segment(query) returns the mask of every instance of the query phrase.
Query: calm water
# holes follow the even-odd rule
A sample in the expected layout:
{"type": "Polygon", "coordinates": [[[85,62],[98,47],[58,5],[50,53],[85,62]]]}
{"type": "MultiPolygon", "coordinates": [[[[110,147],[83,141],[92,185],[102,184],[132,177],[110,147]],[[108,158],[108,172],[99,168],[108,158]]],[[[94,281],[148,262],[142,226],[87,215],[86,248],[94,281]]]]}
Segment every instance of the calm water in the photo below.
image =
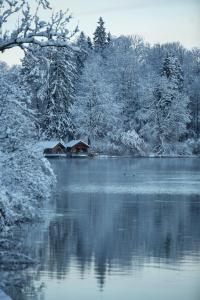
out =
{"type": "MultiPolygon", "coordinates": [[[[21,229],[15,237],[26,236],[26,242],[24,250],[38,260],[39,264],[33,267],[18,272],[18,276],[25,281],[20,288],[14,284],[6,290],[15,300],[152,300],[200,300],[200,159],[160,159],[104,158],[91,160],[85,159],[61,160],[51,160],[54,169],[58,177],[58,184],[54,192],[52,202],[44,211],[45,222],[31,225],[21,229]]],[[[15,277],[16,273],[7,272],[10,280],[15,277]]]]}

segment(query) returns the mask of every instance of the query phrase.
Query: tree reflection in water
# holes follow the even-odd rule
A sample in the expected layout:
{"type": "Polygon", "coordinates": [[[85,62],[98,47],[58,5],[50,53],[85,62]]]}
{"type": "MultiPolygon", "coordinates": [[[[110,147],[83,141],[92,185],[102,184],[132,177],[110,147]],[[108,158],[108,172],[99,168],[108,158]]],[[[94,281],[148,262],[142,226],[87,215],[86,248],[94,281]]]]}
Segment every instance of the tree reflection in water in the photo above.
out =
{"type": "MultiPolygon", "coordinates": [[[[199,261],[200,241],[200,195],[196,192],[200,177],[200,168],[195,160],[190,159],[185,163],[179,160],[140,160],[122,159],[120,160],[101,160],[91,161],[85,160],[53,161],[54,167],[58,176],[58,185],[54,195],[54,206],[51,210],[52,215],[46,224],[36,224],[24,229],[23,234],[27,235],[26,242],[27,249],[40,263],[37,267],[24,271],[24,276],[30,277],[30,282],[23,287],[24,295],[18,298],[15,291],[8,289],[9,293],[16,299],[45,299],[41,287],[34,287],[36,292],[31,291],[27,292],[28,288],[43,278],[56,278],[63,281],[70,276],[70,270],[75,269],[78,277],[87,278],[91,268],[95,273],[99,288],[103,291],[107,278],[117,274],[124,276],[129,276],[149,264],[158,266],[164,263],[166,268],[180,269],[183,261],[187,256],[196,257],[199,261]],[[129,186],[144,187],[145,193],[123,192],[116,193],[114,187],[129,186]],[[180,191],[183,184],[188,184],[188,190],[194,189],[195,193],[185,193],[180,191]],[[167,189],[171,187],[178,192],[161,194],[163,186],[167,189]],[[148,189],[153,187],[156,192],[148,194],[148,189]],[[107,189],[104,187],[113,187],[113,191],[107,189]]],[[[48,212],[44,215],[48,217],[48,212]]]]}

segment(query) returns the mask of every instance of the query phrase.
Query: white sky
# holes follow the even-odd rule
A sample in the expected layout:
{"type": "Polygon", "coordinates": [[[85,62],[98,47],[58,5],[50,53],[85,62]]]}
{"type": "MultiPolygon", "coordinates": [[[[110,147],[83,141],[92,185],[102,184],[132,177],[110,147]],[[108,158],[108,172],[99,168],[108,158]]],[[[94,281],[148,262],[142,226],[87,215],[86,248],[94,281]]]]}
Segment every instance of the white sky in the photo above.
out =
{"type": "MultiPolygon", "coordinates": [[[[95,29],[98,18],[102,16],[105,22],[106,28],[114,35],[118,36],[124,34],[138,34],[144,37],[146,41],[150,42],[151,44],[160,42],[161,43],[176,41],[180,41],[186,48],[200,47],[200,0],[66,0],[51,0],[52,7],[58,10],[62,9],[65,10],[69,8],[74,17],[73,24],[79,24],[79,28],[91,37],[95,29]]],[[[4,60],[11,65],[19,62],[22,55],[22,51],[18,49],[8,50],[5,54],[0,54],[0,60],[4,60]]],[[[33,2],[35,0],[29,0],[33,2]]]]}

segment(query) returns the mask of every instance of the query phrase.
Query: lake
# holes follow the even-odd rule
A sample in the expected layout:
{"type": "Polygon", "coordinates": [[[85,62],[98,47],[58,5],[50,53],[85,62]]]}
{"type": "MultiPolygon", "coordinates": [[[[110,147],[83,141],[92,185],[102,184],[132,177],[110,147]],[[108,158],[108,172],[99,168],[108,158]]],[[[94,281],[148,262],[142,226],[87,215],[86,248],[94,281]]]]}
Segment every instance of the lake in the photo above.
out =
{"type": "Polygon", "coordinates": [[[200,158],[97,158],[95,159],[52,159],[51,162],[57,176],[58,182],[53,192],[52,200],[43,210],[44,220],[21,228],[16,232],[15,240],[25,238],[24,251],[38,261],[38,264],[16,272],[3,270],[11,283],[5,290],[15,300],[156,300],[200,300],[200,158]]]}

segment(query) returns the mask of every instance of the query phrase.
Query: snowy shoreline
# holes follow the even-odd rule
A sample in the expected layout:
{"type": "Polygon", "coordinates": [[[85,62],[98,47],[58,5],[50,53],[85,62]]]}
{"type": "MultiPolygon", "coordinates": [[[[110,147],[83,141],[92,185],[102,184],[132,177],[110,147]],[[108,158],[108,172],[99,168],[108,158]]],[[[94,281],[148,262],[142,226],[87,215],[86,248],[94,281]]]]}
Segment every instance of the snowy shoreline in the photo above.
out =
{"type": "Polygon", "coordinates": [[[59,155],[53,155],[45,156],[45,158],[51,161],[53,159],[76,159],[80,158],[95,159],[102,159],[107,158],[105,159],[114,158],[134,158],[143,159],[155,159],[155,158],[159,159],[163,158],[162,159],[168,158],[169,159],[184,159],[188,158],[189,159],[196,158],[200,158],[200,156],[196,155],[197,156],[193,155],[171,156],[156,156],[151,155],[147,156],[126,155],[120,155],[104,154],[100,154],[90,157],[92,156],[87,156],[83,157],[79,156],[75,157],[68,157],[65,155],[61,155],[57,154],[59,155]]]}
{"type": "Polygon", "coordinates": [[[147,156],[125,155],[113,155],[105,154],[101,154],[94,157],[95,158],[200,158],[200,156],[196,155],[187,155],[183,156],[185,155],[177,156],[168,156],[170,155],[164,156],[165,155],[160,156],[154,155],[156,156],[151,155],[147,156]]]}

